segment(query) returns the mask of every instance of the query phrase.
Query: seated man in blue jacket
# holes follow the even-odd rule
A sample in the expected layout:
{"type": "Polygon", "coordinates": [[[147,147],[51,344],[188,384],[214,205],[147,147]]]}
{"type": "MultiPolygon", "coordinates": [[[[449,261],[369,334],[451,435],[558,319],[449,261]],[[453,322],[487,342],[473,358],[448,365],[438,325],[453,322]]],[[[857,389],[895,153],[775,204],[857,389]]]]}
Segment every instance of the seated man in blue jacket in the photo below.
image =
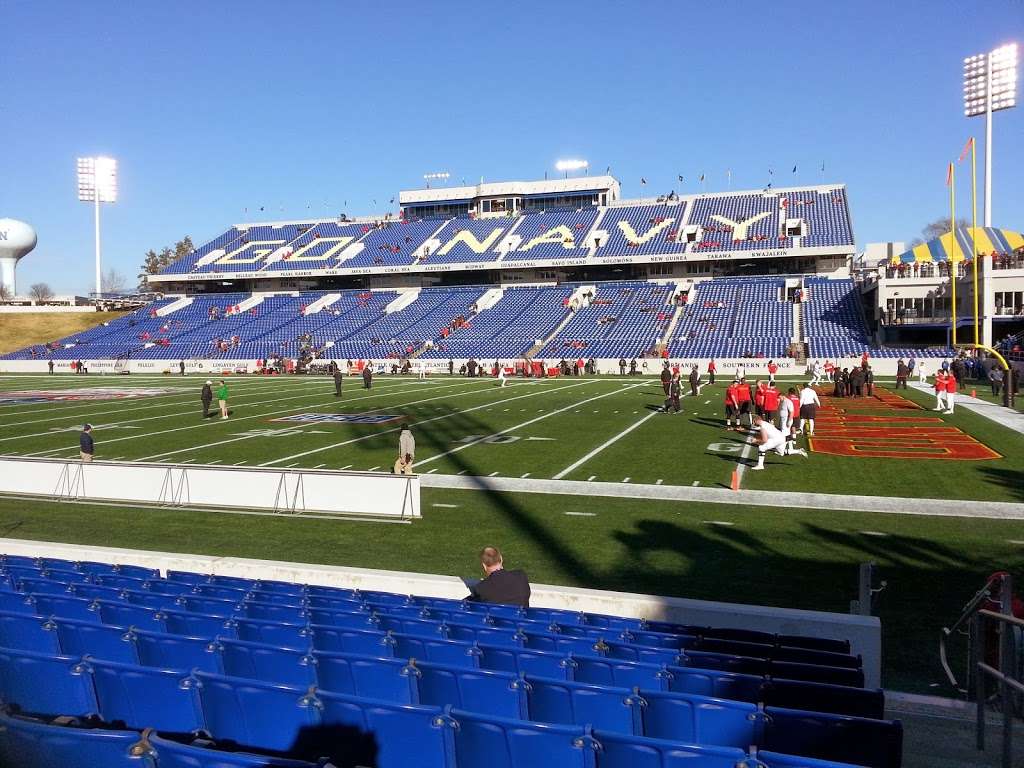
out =
{"type": "Polygon", "coordinates": [[[527,575],[522,570],[504,570],[501,552],[497,548],[488,546],[480,552],[480,562],[486,577],[470,588],[471,594],[467,599],[479,602],[512,605],[528,608],[531,591],[527,575]]]}

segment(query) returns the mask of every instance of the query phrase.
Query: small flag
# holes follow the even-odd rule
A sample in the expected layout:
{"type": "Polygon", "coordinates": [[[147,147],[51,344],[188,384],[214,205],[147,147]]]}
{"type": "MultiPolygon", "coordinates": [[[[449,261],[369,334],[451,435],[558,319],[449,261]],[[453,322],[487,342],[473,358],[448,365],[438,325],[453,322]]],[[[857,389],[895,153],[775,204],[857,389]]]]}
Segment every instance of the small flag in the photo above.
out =
{"type": "Polygon", "coordinates": [[[793,173],[795,174],[797,171],[797,166],[796,163],[793,167],[792,172],[793,173]]]}
{"type": "Polygon", "coordinates": [[[774,172],[772,168],[769,168],[769,175],[772,176],[773,176],[774,172]]]}
{"type": "Polygon", "coordinates": [[[395,198],[393,196],[389,201],[391,205],[392,204],[395,202],[395,198]]]}
{"type": "Polygon", "coordinates": [[[646,185],[647,183],[646,179],[643,177],[641,177],[640,184],[642,185],[646,185]]]}
{"type": "Polygon", "coordinates": [[[610,174],[611,168],[610,164],[606,169],[606,175],[609,174],[610,174]]]}
{"type": "Polygon", "coordinates": [[[963,162],[967,156],[974,144],[974,139],[972,136],[967,142],[964,147],[957,162],[963,162]]]}
{"type": "Polygon", "coordinates": [[[822,161],[821,166],[821,172],[824,173],[825,171],[825,165],[824,161],[822,161]]]}
{"type": "Polygon", "coordinates": [[[678,175],[677,178],[680,183],[681,183],[684,181],[684,177],[682,175],[678,175]]]}
{"type": "Polygon", "coordinates": [[[947,187],[952,185],[953,173],[954,169],[954,165],[951,161],[948,166],[947,173],[946,185],[947,187]]]}
{"type": "Polygon", "coordinates": [[[705,179],[705,174],[702,173],[699,178],[699,182],[702,183],[704,183],[705,179]]]}
{"type": "Polygon", "coordinates": [[[727,169],[726,174],[727,172],[727,177],[730,181],[731,179],[731,169],[727,169]]]}

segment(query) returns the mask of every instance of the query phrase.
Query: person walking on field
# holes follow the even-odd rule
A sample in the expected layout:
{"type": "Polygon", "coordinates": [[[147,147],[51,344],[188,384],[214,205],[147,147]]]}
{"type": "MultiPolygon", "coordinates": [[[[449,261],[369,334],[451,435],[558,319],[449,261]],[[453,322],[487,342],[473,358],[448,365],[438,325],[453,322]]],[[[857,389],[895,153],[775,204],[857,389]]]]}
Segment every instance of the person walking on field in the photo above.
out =
{"type": "Polygon", "coordinates": [[[767,365],[768,377],[768,386],[774,386],[775,382],[775,378],[778,368],[777,364],[773,360],[769,360],[767,365]]]}
{"type": "Polygon", "coordinates": [[[954,409],[955,400],[958,390],[958,382],[955,375],[951,372],[945,379],[946,393],[946,407],[945,414],[954,414],[954,409]]]}
{"type": "Polygon", "coordinates": [[[185,368],[186,368],[184,360],[180,360],[182,361],[179,361],[179,366],[180,374],[181,376],[185,376],[185,368]]]}
{"type": "Polygon", "coordinates": [[[499,387],[505,387],[507,382],[504,366],[499,363],[497,367],[497,378],[499,383],[499,387]]]}
{"type": "Polygon", "coordinates": [[[208,418],[210,414],[210,407],[213,399],[212,382],[207,379],[201,390],[201,399],[203,410],[203,419],[208,418]]]}
{"type": "Polygon", "coordinates": [[[225,420],[229,418],[228,403],[229,392],[225,380],[219,380],[218,383],[217,397],[221,415],[221,419],[225,420]]]}
{"type": "Polygon", "coordinates": [[[939,369],[935,375],[934,390],[936,398],[936,407],[932,409],[935,411],[942,411],[946,409],[946,384],[945,380],[946,376],[943,370],[939,369]]]}
{"type": "Polygon", "coordinates": [[[88,423],[83,425],[82,431],[80,434],[80,457],[82,462],[92,462],[94,457],[95,449],[95,444],[92,435],[92,425],[88,423]]]}
{"type": "Polygon", "coordinates": [[[680,410],[681,388],[681,381],[679,375],[674,375],[669,386],[668,397],[665,402],[664,412],[671,412],[678,413],[680,410]]]}
{"type": "Polygon", "coordinates": [[[691,390],[691,396],[696,397],[699,393],[699,374],[697,365],[693,365],[688,378],[691,390]]]}
{"type": "Polygon", "coordinates": [[[362,376],[364,383],[364,388],[368,390],[372,388],[372,366],[368,364],[363,368],[362,372],[362,376]]]}
{"type": "Polygon", "coordinates": [[[394,466],[394,474],[412,475],[415,452],[415,439],[412,434],[408,424],[404,424],[400,430],[399,445],[399,454],[394,466]]]}
{"type": "Polygon", "coordinates": [[[48,367],[49,375],[53,375],[54,373],[54,362],[52,359],[48,361],[48,367]]]}
{"type": "Polygon", "coordinates": [[[339,366],[335,365],[333,369],[333,379],[335,390],[335,397],[341,397],[342,393],[343,375],[339,366]]]}
{"type": "Polygon", "coordinates": [[[813,436],[815,427],[815,421],[817,410],[821,404],[818,395],[808,382],[800,392],[800,403],[799,416],[797,424],[797,431],[802,433],[805,421],[808,427],[808,435],[813,436]]]}
{"type": "Polygon", "coordinates": [[[714,386],[715,382],[715,376],[717,368],[716,364],[713,358],[709,362],[707,370],[709,377],[709,384],[714,386]]]}
{"type": "Polygon", "coordinates": [[[896,382],[895,388],[899,389],[901,385],[905,390],[907,387],[907,381],[911,371],[902,358],[900,358],[897,363],[896,382]]]}
{"type": "Polygon", "coordinates": [[[669,363],[665,361],[660,375],[660,379],[666,399],[669,395],[669,391],[672,378],[672,373],[669,367],[669,363]]]}

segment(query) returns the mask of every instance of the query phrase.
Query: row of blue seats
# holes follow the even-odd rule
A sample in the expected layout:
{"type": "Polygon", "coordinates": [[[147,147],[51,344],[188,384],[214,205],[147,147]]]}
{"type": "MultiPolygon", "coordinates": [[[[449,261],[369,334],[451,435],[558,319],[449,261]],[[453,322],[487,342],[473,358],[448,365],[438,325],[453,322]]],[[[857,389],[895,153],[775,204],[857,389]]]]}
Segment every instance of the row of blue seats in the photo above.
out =
{"type": "Polygon", "coordinates": [[[0,589],[14,590],[22,580],[31,579],[32,591],[62,592],[59,587],[48,587],[38,579],[72,585],[72,593],[96,599],[116,599],[119,590],[146,591],[177,595],[190,593],[214,598],[324,607],[365,604],[403,606],[418,606],[429,609],[486,613],[494,616],[623,630],[639,630],[816,650],[848,655],[850,647],[847,641],[787,635],[775,635],[758,631],[702,627],[554,609],[478,604],[460,600],[409,596],[392,593],[254,580],[170,570],[166,579],[161,579],[157,571],[139,566],[2,556],[0,560],[0,589]]]}
{"type": "MultiPolygon", "coordinates": [[[[482,765],[498,768],[734,768],[854,768],[847,764],[761,751],[748,755],[736,749],[688,746],[660,740],[597,732],[589,728],[512,723],[468,716],[450,708],[436,718],[437,728],[445,725],[442,757],[432,763],[417,750],[400,756],[404,768],[435,765],[439,768],[477,768],[482,765]]],[[[330,768],[336,764],[324,761],[312,762],[212,748],[210,741],[201,738],[189,742],[167,738],[153,732],[70,727],[0,713],[0,764],[32,768],[330,768]]],[[[373,754],[363,764],[385,768],[389,765],[373,754]]],[[[350,719],[331,732],[351,733],[350,719]]],[[[390,712],[377,711],[372,720],[374,726],[390,712]]],[[[349,750],[347,757],[362,757],[357,750],[349,750]]],[[[336,763],[337,767],[354,765],[351,760],[336,763]]]]}
{"type": "Polygon", "coordinates": [[[735,658],[706,654],[688,659],[698,665],[685,667],[581,654],[566,654],[395,633],[379,633],[315,625],[301,628],[249,620],[238,620],[236,638],[210,632],[218,627],[192,622],[173,627],[187,634],[173,634],[138,628],[0,612],[0,648],[70,656],[88,656],[107,661],[184,670],[198,669],[216,673],[242,674],[274,682],[315,683],[317,651],[403,660],[416,659],[468,669],[484,669],[585,683],[677,692],[817,711],[881,718],[884,706],[882,691],[848,685],[791,679],[806,670],[792,665],[775,665],[770,675],[728,671],[735,658]],[[241,658],[252,660],[239,667],[241,658]]]}
{"type": "MultiPolygon", "coordinates": [[[[0,610],[93,621],[106,621],[102,616],[124,615],[124,606],[110,605],[119,602],[163,612],[186,612],[226,619],[253,619],[294,625],[317,624],[431,635],[445,638],[473,640],[579,652],[584,649],[621,656],[626,652],[619,646],[632,646],[669,651],[705,651],[746,656],[768,660],[858,669],[861,658],[833,652],[673,633],[594,627],[462,611],[445,611],[423,607],[356,602],[322,597],[314,598],[319,605],[306,606],[257,601],[240,601],[188,594],[176,595],[122,589],[115,597],[107,594],[108,587],[79,586],[75,593],[37,592],[0,592],[0,610]]],[[[48,590],[62,586],[58,581],[19,580],[19,588],[48,590]]]]}
{"type": "Polygon", "coordinates": [[[335,754],[339,744],[333,725],[358,725],[361,743],[372,733],[380,766],[410,764],[401,754],[418,742],[420,750],[431,745],[428,765],[443,765],[444,745],[426,734],[425,725],[436,726],[444,707],[473,708],[463,714],[475,720],[498,719],[519,727],[525,721],[597,727],[608,732],[740,749],[755,745],[774,750],[874,766],[899,765],[902,731],[900,723],[772,708],[682,694],[592,685],[422,663],[397,663],[382,659],[321,654],[318,659],[324,687],[272,683],[198,671],[189,672],[0,649],[0,698],[18,711],[38,715],[96,718],[108,725],[181,734],[205,733],[220,743],[306,759],[335,754]],[[328,726],[321,740],[310,731],[328,726]]]}

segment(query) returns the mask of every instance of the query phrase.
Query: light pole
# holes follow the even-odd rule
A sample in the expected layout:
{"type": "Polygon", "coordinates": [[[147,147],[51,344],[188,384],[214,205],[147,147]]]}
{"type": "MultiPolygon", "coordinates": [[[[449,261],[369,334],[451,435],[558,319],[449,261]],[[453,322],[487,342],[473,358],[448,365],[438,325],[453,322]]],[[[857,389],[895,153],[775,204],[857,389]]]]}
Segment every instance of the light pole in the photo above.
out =
{"type": "Polygon", "coordinates": [[[101,156],[95,157],[78,158],[77,164],[78,174],[78,200],[84,202],[92,202],[94,207],[95,251],[95,292],[98,299],[102,296],[100,217],[100,203],[116,203],[118,193],[117,180],[117,159],[101,156]]]}
{"type": "Polygon", "coordinates": [[[1000,47],[990,52],[967,57],[963,63],[964,115],[970,117],[984,114],[986,118],[985,163],[985,196],[984,227],[992,227],[992,112],[1014,107],[1016,103],[1017,57],[1017,43],[1011,43],[1000,47]]]}
{"type": "Polygon", "coordinates": [[[555,167],[557,171],[563,172],[564,178],[567,178],[568,172],[580,170],[587,171],[589,167],[589,162],[586,160],[579,160],[567,159],[557,161],[555,167]]]}
{"type": "Polygon", "coordinates": [[[430,182],[435,180],[443,183],[447,183],[447,181],[450,177],[450,173],[446,172],[437,172],[433,173],[424,174],[423,177],[426,182],[428,188],[430,188],[430,182]]]}

